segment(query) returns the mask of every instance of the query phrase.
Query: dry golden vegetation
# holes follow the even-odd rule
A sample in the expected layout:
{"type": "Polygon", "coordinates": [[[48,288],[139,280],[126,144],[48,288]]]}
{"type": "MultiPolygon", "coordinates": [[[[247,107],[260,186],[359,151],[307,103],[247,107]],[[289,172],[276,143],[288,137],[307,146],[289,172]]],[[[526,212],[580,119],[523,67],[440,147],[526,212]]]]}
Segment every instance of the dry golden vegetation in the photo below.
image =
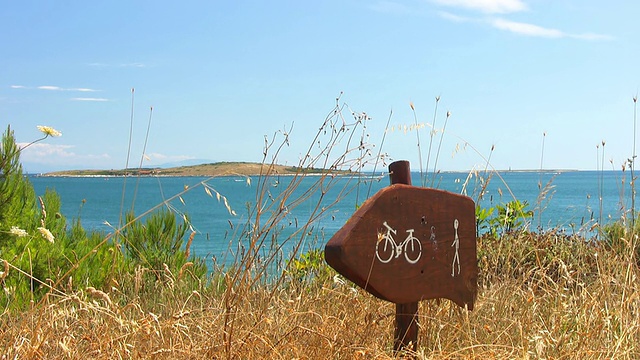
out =
{"type": "MultiPolygon", "coordinates": [[[[338,277],[324,276],[303,283],[290,278],[278,286],[232,285],[230,273],[219,278],[221,287],[181,288],[180,281],[156,283],[153,291],[158,296],[150,303],[149,294],[135,294],[115,284],[105,293],[91,289],[47,297],[45,301],[20,314],[5,314],[2,318],[1,346],[7,358],[150,358],[195,359],[199,358],[284,359],[300,358],[315,359],[392,358],[394,306],[353,287],[338,277]]],[[[623,252],[552,233],[538,235],[521,233],[500,238],[479,238],[481,284],[475,310],[468,313],[445,299],[421,302],[419,324],[420,330],[418,358],[432,359],[483,358],[638,358],[640,354],[640,289],[636,259],[631,252],[623,252]]]]}

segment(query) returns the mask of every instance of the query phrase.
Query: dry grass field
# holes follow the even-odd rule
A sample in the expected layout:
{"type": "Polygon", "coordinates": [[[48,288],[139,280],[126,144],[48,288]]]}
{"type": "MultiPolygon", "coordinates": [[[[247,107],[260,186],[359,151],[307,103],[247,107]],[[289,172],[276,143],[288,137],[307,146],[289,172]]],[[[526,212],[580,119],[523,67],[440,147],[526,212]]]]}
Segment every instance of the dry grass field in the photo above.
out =
{"type": "MultiPolygon", "coordinates": [[[[152,292],[136,294],[124,284],[114,283],[110,291],[86,290],[52,295],[26,312],[2,315],[0,346],[6,358],[93,358],[242,359],[387,359],[396,356],[392,353],[395,306],[352,286],[339,277],[326,276],[302,282],[288,278],[277,286],[252,284],[249,277],[241,281],[238,273],[226,273],[217,278],[219,286],[184,289],[176,275],[167,273],[169,281],[156,283],[152,292]]],[[[522,233],[478,240],[481,272],[480,287],[475,310],[468,312],[445,300],[423,301],[420,306],[418,353],[413,355],[420,359],[522,358],[581,359],[609,358],[632,359],[640,357],[640,288],[637,261],[633,253],[599,246],[582,240],[551,233],[540,235],[522,233]]]]}

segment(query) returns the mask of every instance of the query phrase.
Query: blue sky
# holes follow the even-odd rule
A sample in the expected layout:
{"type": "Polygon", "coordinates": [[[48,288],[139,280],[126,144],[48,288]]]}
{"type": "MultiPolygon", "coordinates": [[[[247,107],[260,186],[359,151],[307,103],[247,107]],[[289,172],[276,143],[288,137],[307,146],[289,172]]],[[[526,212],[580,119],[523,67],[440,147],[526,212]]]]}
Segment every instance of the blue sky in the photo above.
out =
{"type": "MultiPolygon", "coordinates": [[[[293,125],[291,144],[279,157],[281,163],[296,164],[339,95],[355,112],[365,112],[372,118],[368,125],[372,143],[381,144],[390,110],[394,127],[415,123],[410,103],[414,104],[419,123],[432,123],[436,96],[440,96],[435,129],[442,126],[446,113],[450,112],[438,166],[441,170],[467,170],[484,165],[483,155],[497,169],[539,169],[542,155],[544,168],[596,169],[605,140],[605,168],[618,167],[632,155],[634,99],[640,88],[640,1],[544,0],[426,0],[382,1],[347,0],[301,1],[229,1],[177,2],[149,1],[67,2],[66,1],[3,1],[0,17],[2,52],[0,59],[0,127],[10,124],[21,144],[40,137],[36,125],[49,125],[64,133],[24,150],[22,157],[27,172],[87,168],[123,168],[126,162],[131,106],[131,88],[135,88],[132,164],[137,164],[142,153],[150,106],[153,112],[145,164],[149,166],[189,159],[220,161],[261,161],[264,136],[293,125]]],[[[415,132],[388,131],[383,149],[392,159],[408,159],[417,170],[418,152],[415,132]]],[[[423,153],[430,134],[422,130],[423,153]]]]}

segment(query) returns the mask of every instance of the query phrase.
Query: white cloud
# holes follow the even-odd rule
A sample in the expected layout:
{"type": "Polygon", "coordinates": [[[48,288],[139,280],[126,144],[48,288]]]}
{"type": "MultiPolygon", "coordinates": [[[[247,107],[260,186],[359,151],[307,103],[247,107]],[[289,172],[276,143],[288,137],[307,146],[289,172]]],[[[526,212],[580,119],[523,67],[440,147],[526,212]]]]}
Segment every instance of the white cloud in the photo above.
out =
{"type": "Polygon", "coordinates": [[[167,155],[159,153],[150,153],[145,155],[145,161],[155,164],[160,164],[170,162],[175,162],[195,159],[195,157],[186,155],[167,155]]]}
{"type": "Polygon", "coordinates": [[[489,13],[493,14],[497,13],[502,14],[524,11],[528,9],[527,5],[522,0],[431,0],[434,2],[442,5],[462,8],[479,11],[485,13],[489,13]]]}
{"type": "Polygon", "coordinates": [[[536,37],[555,38],[572,38],[586,40],[612,40],[612,36],[591,33],[577,34],[570,34],[554,28],[547,28],[532,24],[520,22],[516,22],[499,18],[488,20],[490,25],[498,29],[507,31],[521,35],[536,37]]]}
{"type": "MultiPolygon", "coordinates": [[[[85,163],[93,163],[105,161],[110,159],[110,155],[106,154],[95,155],[89,154],[78,154],[70,150],[76,146],[71,145],[67,145],[43,143],[34,143],[21,152],[21,161],[39,164],[56,165],[75,165],[85,163]]],[[[22,148],[28,144],[26,143],[19,143],[18,146],[22,148]]]]}
{"type": "MultiPolygon", "coordinates": [[[[89,88],[64,88],[57,86],[47,85],[43,85],[45,86],[39,86],[35,87],[35,89],[48,91],[61,91],[82,92],[99,92],[100,90],[93,89],[89,88]]],[[[14,89],[34,89],[33,87],[29,87],[21,85],[11,85],[10,87],[14,89]]]]}
{"type": "Polygon", "coordinates": [[[79,101],[98,102],[106,102],[110,100],[106,98],[101,98],[83,97],[75,97],[77,98],[72,98],[69,100],[74,101],[79,101]]]}
{"type": "Polygon", "coordinates": [[[125,67],[142,68],[147,67],[147,65],[143,63],[139,62],[126,63],[114,64],[95,62],[97,63],[91,63],[87,64],[88,66],[95,67],[103,68],[110,67],[125,67]]]}
{"type": "Polygon", "coordinates": [[[559,30],[550,28],[546,28],[531,24],[511,21],[503,19],[498,18],[488,21],[492,26],[498,29],[507,31],[522,35],[540,37],[555,38],[566,37],[566,34],[559,30]]]}
{"type": "Polygon", "coordinates": [[[37,89],[42,90],[56,91],[60,91],[63,90],[63,89],[57,86],[38,86],[37,89]]]}
{"type": "Polygon", "coordinates": [[[468,22],[489,25],[494,28],[505,31],[524,36],[550,38],[569,38],[592,41],[605,40],[613,40],[614,38],[610,36],[601,34],[589,33],[576,34],[568,33],[558,29],[541,26],[529,23],[512,21],[502,18],[489,17],[483,18],[475,18],[459,16],[448,12],[439,11],[438,15],[442,18],[451,22],[462,23],[468,22]]]}
{"type": "Polygon", "coordinates": [[[477,21],[477,20],[465,17],[460,16],[446,12],[441,11],[437,13],[441,18],[454,22],[462,23],[465,22],[477,21]]]}
{"type": "Polygon", "coordinates": [[[147,66],[143,63],[135,62],[133,63],[126,63],[120,64],[120,67],[129,67],[142,68],[147,66]]]}

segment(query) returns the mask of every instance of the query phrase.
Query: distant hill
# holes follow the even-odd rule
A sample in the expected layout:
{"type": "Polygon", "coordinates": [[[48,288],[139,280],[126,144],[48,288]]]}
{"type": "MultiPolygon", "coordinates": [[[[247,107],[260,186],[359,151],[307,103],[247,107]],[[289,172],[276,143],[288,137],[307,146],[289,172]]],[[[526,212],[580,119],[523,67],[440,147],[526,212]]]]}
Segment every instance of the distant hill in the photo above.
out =
{"type": "MultiPolygon", "coordinates": [[[[209,176],[258,175],[267,171],[268,164],[264,165],[260,163],[240,162],[219,162],[214,163],[186,166],[182,166],[166,168],[151,168],[112,170],[74,170],[50,172],[41,176],[134,176],[140,175],[145,176],[209,176]]],[[[301,169],[291,166],[277,165],[273,165],[275,172],[282,175],[301,173],[309,174],[326,172],[326,170],[320,169],[301,169]]],[[[346,173],[341,171],[335,173],[346,173]]]]}
{"type": "Polygon", "coordinates": [[[204,159],[186,159],[188,160],[177,161],[165,163],[160,164],[154,167],[161,168],[172,168],[197,165],[208,164],[216,163],[216,161],[204,159]]]}

